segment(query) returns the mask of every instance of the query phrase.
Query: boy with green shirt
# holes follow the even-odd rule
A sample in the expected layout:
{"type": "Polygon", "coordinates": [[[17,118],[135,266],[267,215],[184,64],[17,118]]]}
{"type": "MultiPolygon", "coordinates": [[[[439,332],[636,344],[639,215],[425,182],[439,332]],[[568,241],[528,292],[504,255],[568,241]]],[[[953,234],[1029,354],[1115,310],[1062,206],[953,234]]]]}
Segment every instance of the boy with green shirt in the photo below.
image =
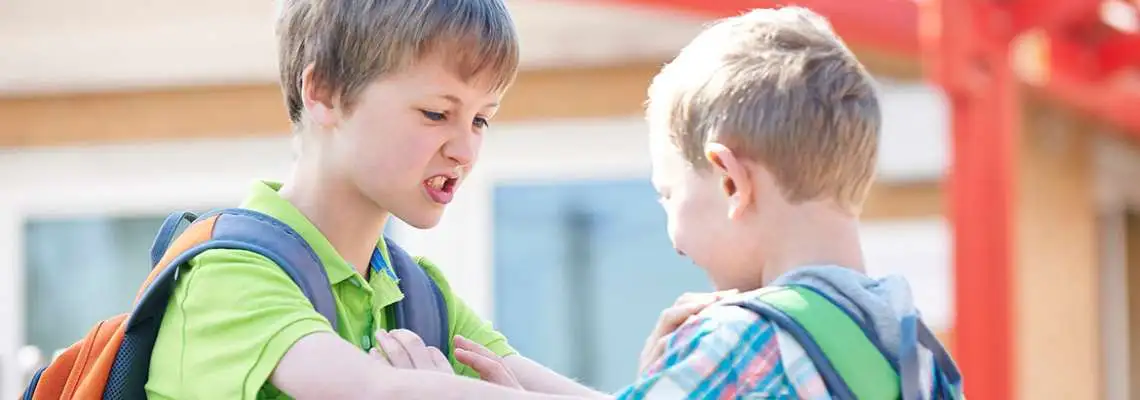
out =
{"type": "Polygon", "coordinates": [[[519,61],[518,43],[513,23],[502,0],[282,0],[278,25],[280,80],[300,150],[291,178],[285,183],[255,182],[242,207],[271,216],[295,230],[312,248],[326,270],[337,308],[337,329],[317,311],[290,277],[268,258],[241,250],[209,250],[194,258],[178,280],[155,345],[146,390],[149,398],[256,399],[297,398],[371,398],[407,395],[453,398],[471,395],[482,398],[552,398],[538,393],[562,393],[590,397],[598,394],[517,354],[504,338],[454,294],[438,269],[428,261],[419,262],[444,296],[451,335],[471,339],[456,341],[454,354],[444,355],[435,349],[431,358],[470,378],[506,372],[515,389],[448,374],[394,368],[383,356],[368,355],[382,343],[408,342],[408,331],[387,332],[390,305],[402,299],[381,233],[390,215],[422,230],[434,226],[478,158],[481,141],[507,87],[514,81],[519,61]]]}

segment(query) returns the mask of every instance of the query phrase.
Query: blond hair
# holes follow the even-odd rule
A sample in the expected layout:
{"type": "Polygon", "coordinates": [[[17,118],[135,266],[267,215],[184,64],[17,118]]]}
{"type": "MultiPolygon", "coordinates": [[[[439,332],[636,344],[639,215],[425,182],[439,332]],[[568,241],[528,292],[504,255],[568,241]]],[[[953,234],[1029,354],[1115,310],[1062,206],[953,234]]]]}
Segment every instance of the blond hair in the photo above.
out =
{"type": "Polygon", "coordinates": [[[277,28],[280,80],[290,118],[295,125],[301,122],[303,114],[301,76],[307,65],[314,64],[313,82],[338,95],[343,105],[349,108],[361,90],[374,80],[384,75],[400,71],[427,57],[441,57],[461,79],[485,78],[495,92],[505,90],[515,79],[519,62],[518,40],[514,24],[502,0],[280,0],[277,28]]]}
{"type": "Polygon", "coordinates": [[[795,202],[832,198],[845,207],[860,207],[873,180],[881,120],[880,108],[870,75],[833,32],[825,19],[803,8],[787,7],[778,9],[762,9],[718,21],[703,32],[654,78],[650,88],[647,116],[652,131],[668,133],[687,161],[700,170],[709,166],[704,147],[712,141],[727,146],[738,155],[760,163],[773,174],[788,200],[795,202]]]}

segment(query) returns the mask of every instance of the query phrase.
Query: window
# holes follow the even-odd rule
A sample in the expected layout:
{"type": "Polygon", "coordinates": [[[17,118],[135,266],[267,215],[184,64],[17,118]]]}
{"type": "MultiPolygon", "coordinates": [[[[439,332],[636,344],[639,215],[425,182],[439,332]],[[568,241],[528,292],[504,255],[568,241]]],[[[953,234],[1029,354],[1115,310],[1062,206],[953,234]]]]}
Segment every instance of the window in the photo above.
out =
{"type": "Polygon", "coordinates": [[[553,369],[601,390],[612,391],[626,386],[636,377],[639,352],[660,311],[668,306],[683,292],[712,290],[703,272],[674,252],[665,231],[665,217],[648,180],[619,180],[615,181],[588,181],[564,184],[499,186],[494,193],[494,280],[496,325],[521,353],[553,369]]]}
{"type": "Polygon", "coordinates": [[[98,321],[129,310],[138,289],[150,270],[149,251],[153,238],[165,216],[142,216],[138,217],[89,217],[65,219],[31,219],[25,225],[26,288],[25,293],[26,314],[25,335],[27,344],[37,347],[47,356],[56,350],[67,347],[87,333],[98,321]]]}

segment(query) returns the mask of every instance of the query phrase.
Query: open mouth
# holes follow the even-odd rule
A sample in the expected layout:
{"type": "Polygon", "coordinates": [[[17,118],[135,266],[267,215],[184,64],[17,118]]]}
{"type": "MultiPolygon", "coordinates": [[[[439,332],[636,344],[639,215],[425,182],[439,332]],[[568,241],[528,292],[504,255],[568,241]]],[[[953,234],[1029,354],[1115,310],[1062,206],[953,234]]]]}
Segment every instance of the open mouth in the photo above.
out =
{"type": "Polygon", "coordinates": [[[429,187],[430,189],[444,193],[453,193],[458,179],[456,178],[438,175],[424,181],[425,185],[429,187]]]}
{"type": "Polygon", "coordinates": [[[437,175],[423,181],[425,193],[430,199],[436,203],[444,205],[448,204],[453,200],[455,191],[459,181],[458,177],[443,175],[437,175]]]}

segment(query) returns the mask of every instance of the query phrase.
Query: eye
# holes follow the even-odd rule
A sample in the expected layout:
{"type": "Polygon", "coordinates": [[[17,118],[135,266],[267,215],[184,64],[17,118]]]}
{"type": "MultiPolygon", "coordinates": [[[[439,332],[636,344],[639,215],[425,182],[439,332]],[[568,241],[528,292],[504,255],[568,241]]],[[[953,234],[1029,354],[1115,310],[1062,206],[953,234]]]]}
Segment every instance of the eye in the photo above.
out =
{"type": "Polygon", "coordinates": [[[489,120],[483,117],[477,117],[473,120],[473,124],[476,128],[483,129],[489,127],[489,120]]]}
{"type": "Polygon", "coordinates": [[[429,120],[436,122],[441,122],[446,120],[446,114],[444,113],[434,112],[426,110],[421,110],[422,115],[429,120]]]}

